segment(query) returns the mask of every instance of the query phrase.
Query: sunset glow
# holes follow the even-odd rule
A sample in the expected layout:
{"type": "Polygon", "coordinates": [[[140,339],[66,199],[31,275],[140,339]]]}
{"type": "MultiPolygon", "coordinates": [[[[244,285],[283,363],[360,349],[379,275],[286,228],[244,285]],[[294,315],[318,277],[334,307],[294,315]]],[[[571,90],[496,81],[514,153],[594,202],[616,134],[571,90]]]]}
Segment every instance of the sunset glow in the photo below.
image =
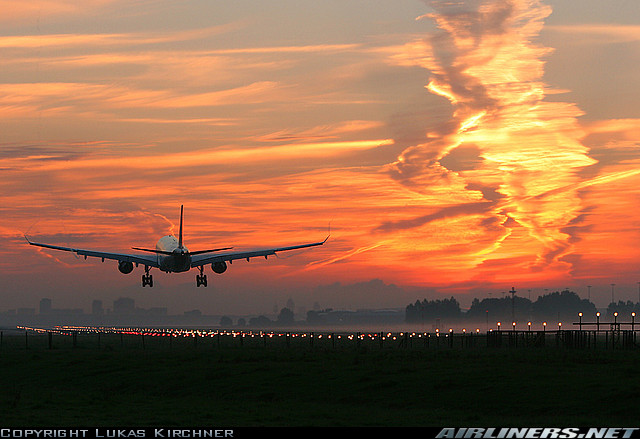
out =
{"type": "Polygon", "coordinates": [[[637,77],[640,49],[639,26],[625,21],[640,9],[634,3],[607,9],[594,3],[590,13],[575,14],[556,0],[400,1],[398,6],[375,0],[363,12],[357,4],[290,2],[268,8],[258,1],[242,5],[197,1],[174,3],[161,0],[135,5],[117,0],[83,1],[4,2],[0,43],[4,66],[0,81],[2,235],[5,241],[0,262],[4,287],[0,310],[34,305],[44,296],[63,306],[86,306],[95,298],[135,297],[140,304],[209,312],[266,312],[290,298],[301,307],[403,307],[417,299],[456,296],[463,306],[491,292],[572,289],[585,298],[588,284],[597,307],[608,305],[610,283],[616,283],[620,300],[640,300],[639,246],[640,124],[637,77]],[[236,261],[223,276],[211,274],[209,290],[195,290],[193,272],[158,276],[153,292],[139,287],[141,268],[124,277],[113,264],[26,246],[23,234],[51,244],[128,252],[132,246],[153,246],[163,234],[176,233],[180,205],[185,205],[185,240],[190,251],[226,244],[238,249],[317,241],[332,233],[325,246],[259,261],[236,261]],[[402,288],[400,295],[364,290],[352,297],[321,295],[322,286],[367,283],[375,278],[402,288]]]}

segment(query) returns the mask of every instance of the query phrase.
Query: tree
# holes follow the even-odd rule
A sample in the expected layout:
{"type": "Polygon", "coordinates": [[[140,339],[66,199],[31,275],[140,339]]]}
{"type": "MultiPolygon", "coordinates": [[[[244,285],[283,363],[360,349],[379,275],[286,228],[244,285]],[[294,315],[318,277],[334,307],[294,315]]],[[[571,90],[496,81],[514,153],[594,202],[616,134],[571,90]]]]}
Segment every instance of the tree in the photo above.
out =
{"type": "Polygon", "coordinates": [[[531,301],[526,298],[515,296],[514,297],[494,298],[489,298],[481,300],[475,299],[473,300],[470,308],[466,314],[467,319],[479,322],[484,322],[488,317],[492,320],[488,323],[492,325],[499,321],[505,323],[510,323],[513,317],[517,321],[528,320],[531,315],[532,305],[531,301]]]}
{"type": "Polygon", "coordinates": [[[566,290],[559,292],[555,292],[547,295],[541,296],[533,303],[533,313],[535,318],[540,321],[547,320],[553,321],[557,319],[559,322],[566,321],[577,322],[578,315],[581,311],[584,315],[595,315],[597,310],[594,304],[585,299],[581,299],[576,293],[566,290]]]}
{"type": "Polygon", "coordinates": [[[277,318],[277,322],[282,325],[290,325],[294,323],[294,313],[290,309],[285,307],[280,312],[277,318]]]}
{"type": "Polygon", "coordinates": [[[626,321],[630,321],[632,313],[640,314],[640,303],[634,303],[631,301],[627,301],[626,303],[622,301],[618,301],[618,303],[609,303],[607,310],[607,316],[612,322],[614,319],[614,313],[618,312],[618,322],[622,319],[626,321]]]}
{"type": "Polygon", "coordinates": [[[438,300],[429,301],[425,299],[421,302],[417,301],[413,304],[407,305],[405,312],[405,320],[410,323],[419,323],[430,322],[439,319],[445,319],[450,321],[458,319],[461,317],[461,313],[459,304],[455,298],[451,297],[450,299],[438,300]]]}

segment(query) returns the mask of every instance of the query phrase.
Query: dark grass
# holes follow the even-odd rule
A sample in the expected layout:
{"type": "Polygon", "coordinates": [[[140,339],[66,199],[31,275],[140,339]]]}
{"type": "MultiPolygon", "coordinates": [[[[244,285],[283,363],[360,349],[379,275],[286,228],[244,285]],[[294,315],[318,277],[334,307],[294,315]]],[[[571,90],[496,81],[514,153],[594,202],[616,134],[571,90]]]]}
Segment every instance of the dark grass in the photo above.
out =
{"type": "Polygon", "coordinates": [[[640,420],[640,352],[634,350],[544,348],[428,347],[418,344],[409,346],[366,344],[345,346],[294,344],[231,341],[219,345],[212,341],[168,340],[146,340],[143,348],[140,337],[103,337],[99,344],[94,336],[79,336],[75,348],[69,336],[55,335],[53,349],[49,349],[46,335],[8,337],[5,333],[0,352],[0,406],[5,427],[159,426],[168,427],[215,426],[219,427],[276,426],[623,426],[640,420]]]}

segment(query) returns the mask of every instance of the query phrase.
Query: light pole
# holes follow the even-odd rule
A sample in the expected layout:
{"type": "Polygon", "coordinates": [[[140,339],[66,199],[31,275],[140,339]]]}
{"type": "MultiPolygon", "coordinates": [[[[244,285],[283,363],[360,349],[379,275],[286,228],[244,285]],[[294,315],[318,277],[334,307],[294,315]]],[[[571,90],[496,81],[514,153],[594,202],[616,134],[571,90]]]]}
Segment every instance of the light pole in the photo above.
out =
{"type": "Polygon", "coordinates": [[[582,330],[582,319],[583,313],[581,312],[577,315],[579,315],[579,328],[581,332],[582,330]]]}

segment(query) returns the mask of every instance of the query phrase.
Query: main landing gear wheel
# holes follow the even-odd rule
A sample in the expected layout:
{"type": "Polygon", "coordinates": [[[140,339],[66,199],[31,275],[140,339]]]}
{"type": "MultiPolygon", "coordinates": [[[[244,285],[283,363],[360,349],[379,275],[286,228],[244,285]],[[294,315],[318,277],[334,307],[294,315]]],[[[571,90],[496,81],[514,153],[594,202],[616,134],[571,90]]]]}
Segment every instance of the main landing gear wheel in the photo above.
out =
{"type": "Polygon", "coordinates": [[[205,287],[207,286],[207,277],[203,272],[204,268],[202,265],[200,268],[200,274],[198,275],[196,275],[196,283],[197,287],[200,287],[201,285],[205,287]]]}
{"type": "Polygon", "coordinates": [[[145,287],[147,284],[149,287],[153,287],[153,279],[151,274],[149,274],[150,269],[147,265],[145,268],[145,274],[142,275],[142,287],[145,287]]]}

